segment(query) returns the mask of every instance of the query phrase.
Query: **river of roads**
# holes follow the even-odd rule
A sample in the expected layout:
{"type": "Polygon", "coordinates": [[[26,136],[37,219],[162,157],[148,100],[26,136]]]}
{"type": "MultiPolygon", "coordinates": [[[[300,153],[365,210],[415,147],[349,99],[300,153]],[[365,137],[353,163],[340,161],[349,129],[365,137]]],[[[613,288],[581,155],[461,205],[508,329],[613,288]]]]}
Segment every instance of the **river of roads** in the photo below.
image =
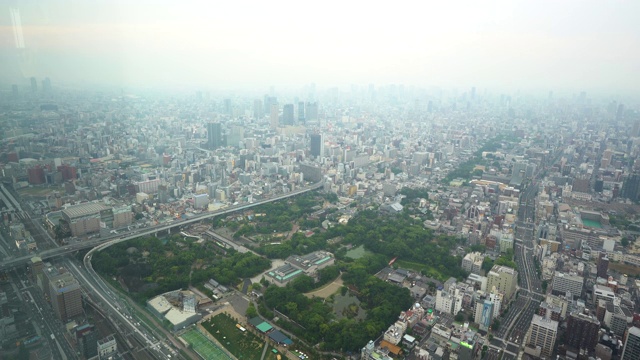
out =
{"type": "Polygon", "coordinates": [[[521,196],[515,233],[515,247],[514,256],[519,274],[518,281],[518,288],[515,301],[509,305],[509,309],[506,315],[500,319],[501,324],[498,330],[494,331],[487,354],[487,360],[499,360],[501,355],[503,360],[516,359],[523,343],[533,317],[544,298],[542,287],[533,256],[535,247],[536,230],[534,222],[535,210],[535,199],[537,192],[537,187],[534,183],[527,187],[521,196]]]}

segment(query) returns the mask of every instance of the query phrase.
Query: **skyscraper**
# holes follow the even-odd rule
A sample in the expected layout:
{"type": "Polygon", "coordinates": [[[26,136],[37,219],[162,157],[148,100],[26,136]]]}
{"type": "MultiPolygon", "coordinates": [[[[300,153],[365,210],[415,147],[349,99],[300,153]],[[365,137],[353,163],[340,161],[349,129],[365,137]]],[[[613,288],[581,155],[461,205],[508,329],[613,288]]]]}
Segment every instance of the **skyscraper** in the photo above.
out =
{"type": "Polygon", "coordinates": [[[42,82],[43,91],[47,92],[51,91],[51,82],[49,78],[47,76],[42,82]]]}
{"type": "Polygon", "coordinates": [[[270,124],[272,129],[276,129],[278,127],[279,123],[279,108],[277,103],[271,103],[270,108],[270,124]]]}
{"type": "Polygon", "coordinates": [[[640,193],[640,174],[636,173],[632,174],[628,175],[626,179],[624,180],[621,195],[622,197],[627,198],[635,202],[638,198],[640,193]]]}
{"type": "Polygon", "coordinates": [[[305,121],[305,103],[302,101],[301,100],[298,104],[298,122],[300,123],[304,123],[305,121]]]}
{"type": "Polygon", "coordinates": [[[632,327],[627,330],[626,339],[624,343],[623,351],[621,356],[621,360],[635,360],[640,359],[640,328],[636,327],[632,327]]]}
{"type": "Polygon", "coordinates": [[[318,103],[316,102],[310,103],[312,102],[307,102],[305,109],[305,121],[313,121],[318,120],[318,103]]]}
{"type": "Polygon", "coordinates": [[[324,138],[322,134],[311,134],[310,137],[310,154],[315,157],[318,158],[324,155],[324,138]]]}
{"type": "Polygon", "coordinates": [[[294,123],[294,108],[293,104],[285,104],[283,107],[283,124],[286,125],[293,125],[294,123]]]}
{"type": "Polygon", "coordinates": [[[208,142],[207,144],[210,150],[215,150],[222,146],[222,130],[221,123],[217,122],[211,122],[207,124],[207,134],[208,142]]]}
{"type": "Polygon", "coordinates": [[[263,102],[259,99],[255,99],[254,102],[253,109],[254,119],[262,119],[264,116],[263,102]]]}
{"type": "Polygon", "coordinates": [[[38,92],[37,91],[37,81],[35,77],[31,77],[30,79],[31,85],[31,91],[34,93],[38,92]]]}

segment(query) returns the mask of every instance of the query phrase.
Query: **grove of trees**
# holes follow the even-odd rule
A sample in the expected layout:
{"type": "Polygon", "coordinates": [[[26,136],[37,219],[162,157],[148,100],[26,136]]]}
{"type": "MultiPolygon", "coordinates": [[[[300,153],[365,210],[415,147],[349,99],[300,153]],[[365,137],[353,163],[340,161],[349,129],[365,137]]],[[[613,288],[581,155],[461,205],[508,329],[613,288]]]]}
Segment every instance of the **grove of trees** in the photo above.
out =
{"type": "Polygon", "coordinates": [[[134,298],[141,302],[159,294],[176,289],[187,288],[190,284],[199,285],[212,278],[224,285],[235,285],[243,278],[252,277],[268,269],[271,263],[268,259],[263,258],[252,253],[238,253],[231,250],[226,256],[218,254],[213,243],[198,243],[194,240],[188,238],[184,239],[179,235],[175,235],[164,244],[160,239],[153,237],[140,238],[117,244],[95,254],[92,261],[95,270],[108,277],[121,277],[134,298]]]}

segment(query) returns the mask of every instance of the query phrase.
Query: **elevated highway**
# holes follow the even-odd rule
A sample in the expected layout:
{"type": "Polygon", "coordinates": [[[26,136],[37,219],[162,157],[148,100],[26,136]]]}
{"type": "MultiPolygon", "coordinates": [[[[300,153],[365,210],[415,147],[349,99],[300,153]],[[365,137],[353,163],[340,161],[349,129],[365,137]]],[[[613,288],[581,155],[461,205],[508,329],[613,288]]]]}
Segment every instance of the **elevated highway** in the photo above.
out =
{"type": "Polygon", "coordinates": [[[172,229],[173,228],[187,225],[217,216],[244,210],[261,205],[295,196],[321,188],[325,183],[321,181],[308,186],[288,193],[282,194],[269,198],[250,203],[234,205],[226,208],[211,212],[205,212],[189,218],[139,229],[135,229],[128,232],[115,235],[103,238],[85,241],[57,248],[45,250],[38,253],[20,257],[5,261],[0,264],[0,271],[4,271],[26,263],[33,257],[38,255],[42,260],[63,256],[84,249],[98,247],[102,249],[114,244],[172,229]]]}

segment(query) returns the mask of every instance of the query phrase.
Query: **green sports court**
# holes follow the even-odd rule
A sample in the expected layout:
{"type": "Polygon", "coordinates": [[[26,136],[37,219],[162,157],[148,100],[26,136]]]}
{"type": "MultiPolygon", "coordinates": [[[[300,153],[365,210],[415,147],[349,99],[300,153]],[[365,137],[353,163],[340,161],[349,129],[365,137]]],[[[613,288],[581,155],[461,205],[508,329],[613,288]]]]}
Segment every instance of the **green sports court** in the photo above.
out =
{"type": "Polygon", "coordinates": [[[190,344],[193,350],[197,353],[204,359],[231,359],[227,354],[204,335],[196,329],[190,329],[181,336],[186,342],[190,344]]]}

